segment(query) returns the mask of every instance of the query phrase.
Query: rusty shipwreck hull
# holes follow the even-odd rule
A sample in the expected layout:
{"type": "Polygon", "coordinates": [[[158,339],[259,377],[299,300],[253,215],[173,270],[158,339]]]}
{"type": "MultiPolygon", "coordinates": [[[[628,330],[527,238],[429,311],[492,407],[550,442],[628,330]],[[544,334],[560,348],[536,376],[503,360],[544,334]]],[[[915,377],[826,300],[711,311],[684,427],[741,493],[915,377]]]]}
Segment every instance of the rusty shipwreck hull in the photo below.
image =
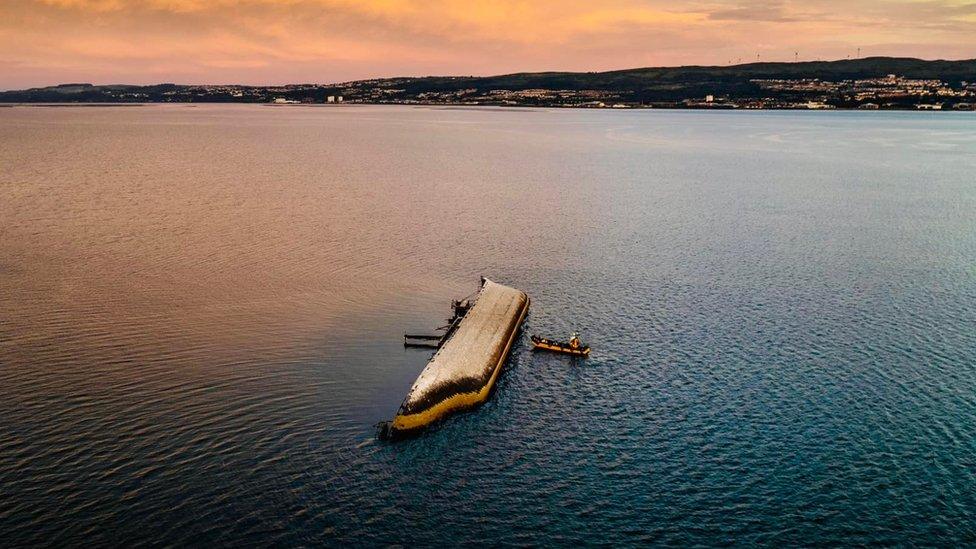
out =
{"type": "Polygon", "coordinates": [[[529,309],[530,299],[523,291],[484,279],[476,300],[451,336],[432,357],[411,388],[393,420],[384,425],[381,436],[394,439],[414,434],[450,415],[476,407],[488,398],[518,336],[519,329],[529,309]]]}

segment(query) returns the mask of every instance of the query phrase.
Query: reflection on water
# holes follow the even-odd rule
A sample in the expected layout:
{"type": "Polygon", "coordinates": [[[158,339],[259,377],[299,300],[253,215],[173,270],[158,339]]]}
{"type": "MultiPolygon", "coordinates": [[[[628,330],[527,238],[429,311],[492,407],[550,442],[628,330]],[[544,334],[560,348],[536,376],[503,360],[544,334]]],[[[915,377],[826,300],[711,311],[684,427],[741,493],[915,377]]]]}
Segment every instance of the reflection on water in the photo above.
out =
{"type": "Polygon", "coordinates": [[[895,542],[957,543],[973,537],[976,365],[976,211],[974,118],[965,114],[618,112],[360,107],[173,106],[3,110],[0,115],[0,522],[8,543],[304,544],[343,541],[569,543],[597,534],[612,542],[705,543],[895,542]],[[429,329],[449,313],[449,298],[470,294],[482,274],[527,290],[534,300],[526,330],[561,336],[576,328],[595,349],[587,363],[517,349],[492,401],[414,441],[392,445],[375,442],[371,425],[391,416],[430,354],[401,348],[401,333],[429,329]]]}

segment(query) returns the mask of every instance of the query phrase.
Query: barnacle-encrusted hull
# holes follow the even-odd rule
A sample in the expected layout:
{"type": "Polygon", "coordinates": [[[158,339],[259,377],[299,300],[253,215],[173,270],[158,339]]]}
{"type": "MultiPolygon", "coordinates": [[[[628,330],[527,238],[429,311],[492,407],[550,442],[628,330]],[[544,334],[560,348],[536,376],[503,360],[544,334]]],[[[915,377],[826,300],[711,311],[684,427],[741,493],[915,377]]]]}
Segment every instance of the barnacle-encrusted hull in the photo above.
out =
{"type": "Polygon", "coordinates": [[[523,291],[485,280],[475,303],[467,313],[454,333],[441,347],[418,377],[400,408],[390,427],[390,436],[400,436],[420,430],[450,414],[475,407],[487,399],[505,362],[528,310],[530,300],[523,291]]]}

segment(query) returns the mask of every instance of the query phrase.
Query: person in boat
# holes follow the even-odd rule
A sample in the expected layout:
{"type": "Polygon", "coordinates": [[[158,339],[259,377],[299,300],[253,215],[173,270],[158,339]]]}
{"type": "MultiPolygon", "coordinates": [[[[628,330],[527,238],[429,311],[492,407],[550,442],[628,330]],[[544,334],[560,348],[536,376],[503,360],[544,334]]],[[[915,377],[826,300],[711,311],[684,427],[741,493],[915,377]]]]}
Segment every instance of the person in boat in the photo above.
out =
{"type": "Polygon", "coordinates": [[[586,357],[590,351],[589,347],[583,344],[577,333],[573,333],[568,342],[552,340],[534,335],[530,336],[536,349],[543,349],[552,351],[569,353],[574,355],[586,357]]]}

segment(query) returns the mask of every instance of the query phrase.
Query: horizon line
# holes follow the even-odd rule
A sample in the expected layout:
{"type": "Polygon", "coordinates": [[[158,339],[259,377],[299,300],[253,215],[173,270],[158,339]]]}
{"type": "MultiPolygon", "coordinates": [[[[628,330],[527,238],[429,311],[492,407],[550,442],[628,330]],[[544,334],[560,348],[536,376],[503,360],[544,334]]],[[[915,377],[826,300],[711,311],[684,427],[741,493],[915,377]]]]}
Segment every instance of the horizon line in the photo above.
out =
{"type": "Polygon", "coordinates": [[[693,68],[724,69],[760,65],[799,65],[821,63],[855,62],[880,59],[893,60],[910,60],[928,62],[976,62],[976,57],[955,59],[938,58],[928,59],[917,57],[891,56],[866,56],[853,58],[782,61],[766,61],[762,60],[722,65],[691,64],[646,66],[590,71],[547,70],[507,72],[488,74],[451,75],[443,74],[431,74],[415,76],[381,76],[329,82],[298,82],[257,84],[221,83],[183,83],[162,81],[144,84],[131,84],[120,82],[103,83],[85,82],[64,82],[21,88],[8,88],[0,90],[0,92],[13,92],[73,85],[84,86],[135,86],[139,87],[163,85],[192,86],[231,86],[256,88],[301,85],[311,85],[326,86],[348,84],[376,80],[400,80],[434,78],[455,78],[459,79],[476,78],[487,78],[536,74],[598,74],[644,70],[693,68]]]}

